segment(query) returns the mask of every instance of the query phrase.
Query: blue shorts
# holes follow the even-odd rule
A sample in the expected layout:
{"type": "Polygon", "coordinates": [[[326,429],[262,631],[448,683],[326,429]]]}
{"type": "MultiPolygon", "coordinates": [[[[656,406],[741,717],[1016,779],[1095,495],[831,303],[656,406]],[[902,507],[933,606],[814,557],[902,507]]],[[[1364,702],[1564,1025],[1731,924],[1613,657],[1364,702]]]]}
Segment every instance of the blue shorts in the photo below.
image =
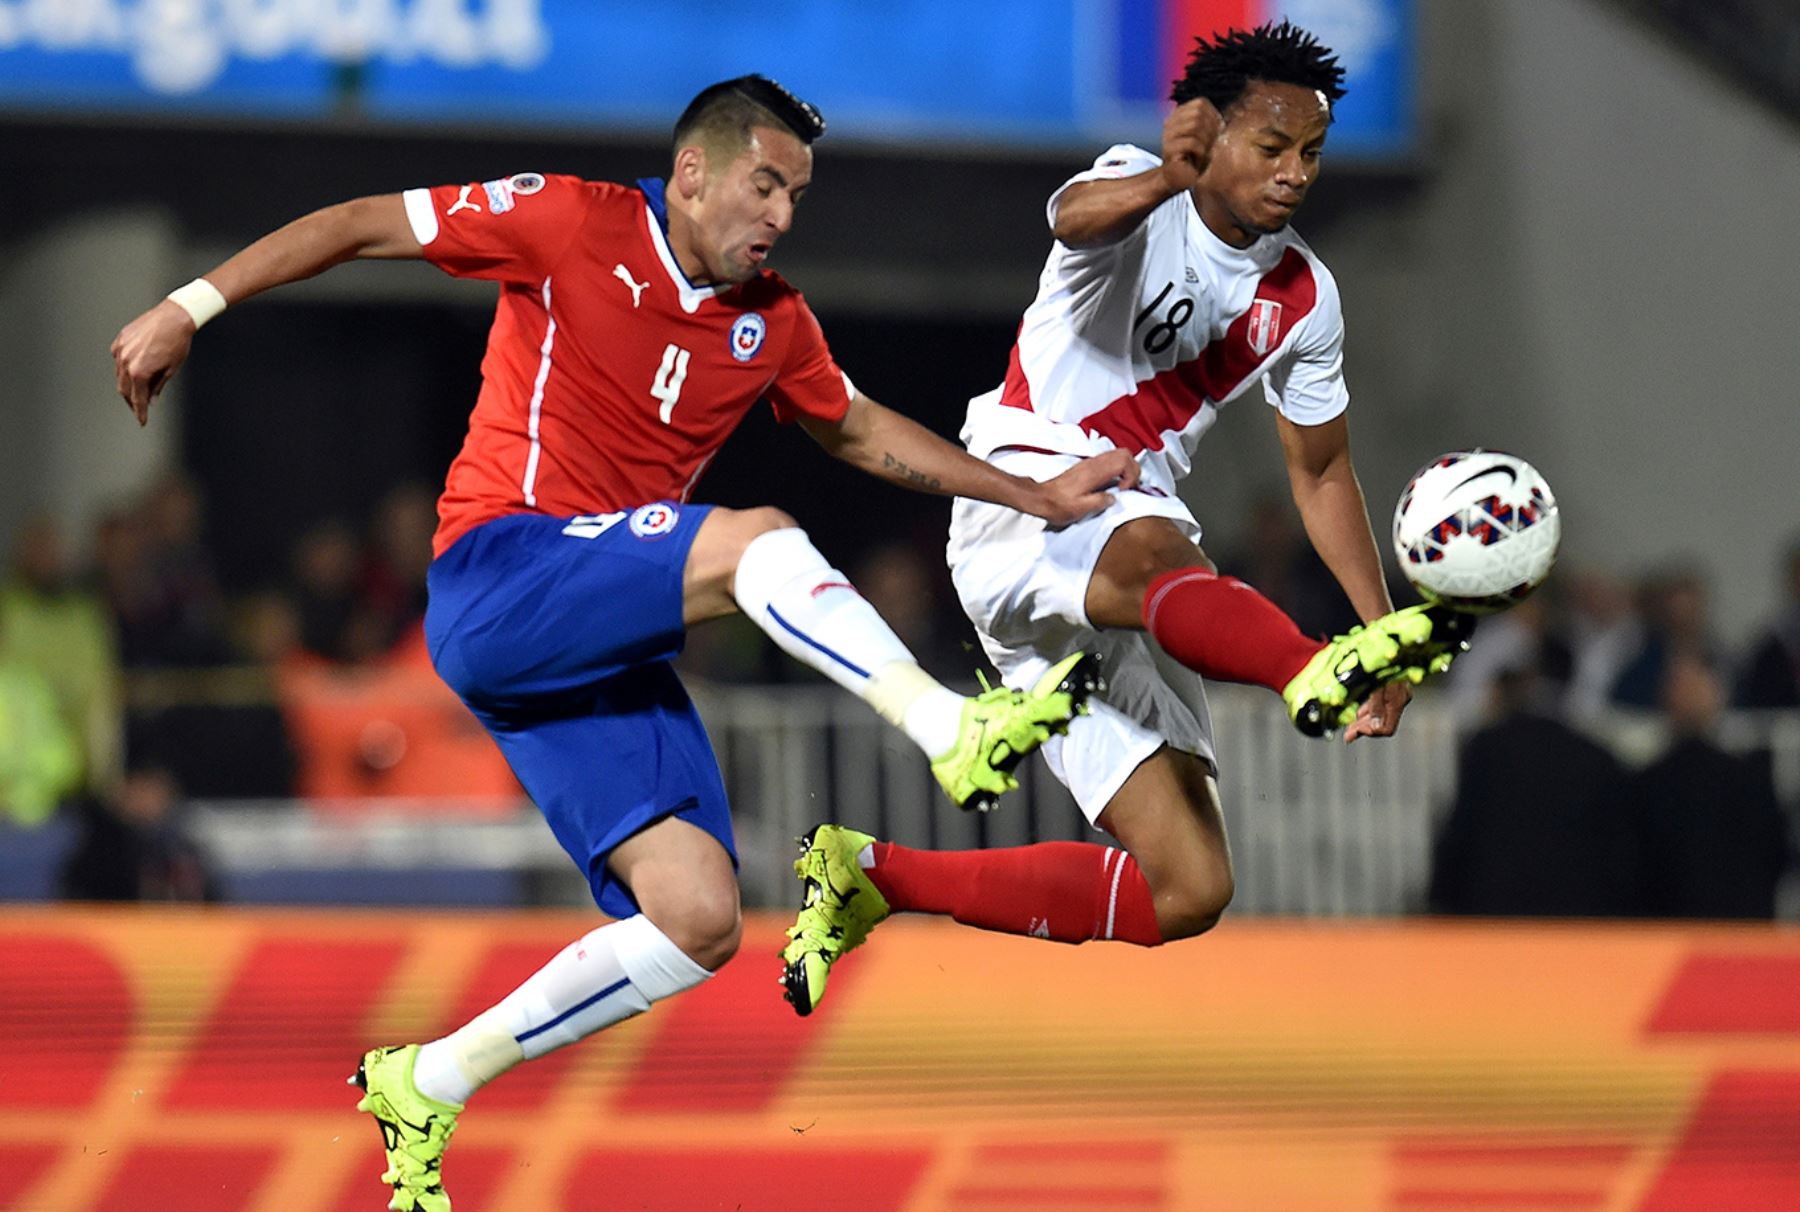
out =
{"type": "Polygon", "coordinates": [[[429,567],[426,637],[435,667],[486,727],[563,847],[584,871],[600,909],[618,918],[638,912],[634,896],[606,868],[612,849],[657,820],[674,815],[712,834],[737,863],[725,792],[708,736],[670,662],[684,645],[682,580],[687,553],[710,507],[659,503],[620,513],[570,519],[521,514],[495,519],[464,534],[429,567]]]}

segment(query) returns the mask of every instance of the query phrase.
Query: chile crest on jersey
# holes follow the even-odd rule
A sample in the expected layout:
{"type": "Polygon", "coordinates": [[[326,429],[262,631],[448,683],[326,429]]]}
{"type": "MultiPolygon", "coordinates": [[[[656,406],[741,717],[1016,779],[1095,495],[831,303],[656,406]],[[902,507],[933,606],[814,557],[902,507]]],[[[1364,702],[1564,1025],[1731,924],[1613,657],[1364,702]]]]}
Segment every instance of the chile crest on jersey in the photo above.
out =
{"type": "Polygon", "coordinates": [[[730,329],[729,342],[732,355],[738,362],[749,362],[760,350],[767,335],[767,324],[759,312],[748,312],[739,316],[733,323],[730,329]]]}

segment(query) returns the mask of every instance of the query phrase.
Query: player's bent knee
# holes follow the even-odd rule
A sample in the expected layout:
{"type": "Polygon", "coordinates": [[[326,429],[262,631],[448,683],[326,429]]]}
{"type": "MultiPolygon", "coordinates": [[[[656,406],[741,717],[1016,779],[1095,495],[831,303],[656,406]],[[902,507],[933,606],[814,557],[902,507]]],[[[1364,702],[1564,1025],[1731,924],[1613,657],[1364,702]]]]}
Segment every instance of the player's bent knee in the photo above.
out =
{"type": "Polygon", "coordinates": [[[729,613],[735,609],[735,579],[746,551],[758,537],[776,531],[797,528],[795,519],[775,507],[758,507],[744,510],[712,509],[690,551],[684,574],[684,621],[690,625],[729,613]]]}
{"type": "Polygon", "coordinates": [[[734,569],[751,543],[762,535],[778,530],[797,528],[796,520],[778,508],[765,506],[741,510],[714,509],[706,520],[697,543],[701,558],[708,564],[723,570],[734,569]]]}
{"type": "Polygon", "coordinates": [[[1169,573],[1197,568],[1216,573],[1216,567],[1199,547],[1170,526],[1142,536],[1143,540],[1128,547],[1119,562],[1122,579],[1147,590],[1153,581],[1169,573]]]}
{"type": "Polygon", "coordinates": [[[1162,574],[1186,568],[1203,568],[1213,572],[1213,565],[1198,546],[1172,522],[1166,518],[1139,518],[1116,529],[1103,548],[1088,587],[1085,604],[1090,619],[1102,627],[1140,627],[1143,598],[1152,582],[1162,574]]]}
{"type": "Polygon", "coordinates": [[[799,527],[797,521],[781,509],[769,505],[740,510],[723,511],[715,509],[715,515],[722,512],[726,515],[722,520],[728,529],[734,561],[753,540],[772,531],[799,527]]]}
{"type": "Polygon", "coordinates": [[[743,511],[750,525],[754,527],[754,536],[773,530],[798,527],[798,522],[784,511],[774,506],[762,506],[743,511]]]}
{"type": "Polygon", "coordinates": [[[638,894],[644,915],[693,961],[708,970],[717,970],[735,954],[741,942],[742,921],[736,880],[701,878],[678,883],[672,879],[647,883],[638,894]]]}
{"type": "Polygon", "coordinates": [[[704,932],[704,940],[696,945],[696,953],[690,953],[697,963],[710,971],[717,971],[739,951],[742,937],[742,917],[734,910],[729,920],[720,920],[704,932]]]}
{"type": "Polygon", "coordinates": [[[1155,896],[1155,909],[1159,928],[1165,941],[1194,937],[1209,931],[1218,924],[1236,891],[1231,876],[1226,872],[1192,884],[1171,889],[1155,896]]]}
{"type": "Polygon", "coordinates": [[[695,898],[660,912],[655,923],[681,950],[698,964],[710,971],[717,970],[736,954],[741,942],[742,922],[737,902],[735,896],[730,901],[695,898]]]}

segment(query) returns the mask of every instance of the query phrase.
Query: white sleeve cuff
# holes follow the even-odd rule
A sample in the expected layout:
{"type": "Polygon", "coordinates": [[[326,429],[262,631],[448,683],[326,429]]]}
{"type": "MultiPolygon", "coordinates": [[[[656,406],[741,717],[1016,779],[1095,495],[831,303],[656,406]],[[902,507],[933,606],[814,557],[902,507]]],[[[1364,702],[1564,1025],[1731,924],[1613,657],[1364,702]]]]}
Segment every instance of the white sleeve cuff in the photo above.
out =
{"type": "Polygon", "coordinates": [[[1132,144],[1116,144],[1101,154],[1090,168],[1072,177],[1056,190],[1046,203],[1047,224],[1054,230],[1058,205],[1066,190],[1077,183],[1095,180],[1114,179],[1137,175],[1159,166],[1162,162],[1160,157],[1132,144]]]}
{"type": "Polygon", "coordinates": [[[416,188],[404,191],[403,200],[407,216],[415,237],[422,246],[429,246],[439,235],[439,222],[429,188],[416,188]]]}

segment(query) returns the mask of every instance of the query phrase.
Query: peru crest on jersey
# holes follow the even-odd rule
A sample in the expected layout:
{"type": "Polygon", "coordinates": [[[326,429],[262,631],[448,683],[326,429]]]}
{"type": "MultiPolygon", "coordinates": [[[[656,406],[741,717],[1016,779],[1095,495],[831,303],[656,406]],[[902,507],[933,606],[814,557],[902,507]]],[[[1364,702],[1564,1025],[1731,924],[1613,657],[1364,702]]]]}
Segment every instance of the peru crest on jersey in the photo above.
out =
{"type": "Polygon", "coordinates": [[[1249,346],[1257,355],[1266,355],[1280,344],[1283,303],[1258,297],[1251,304],[1246,335],[1249,346]]]}

